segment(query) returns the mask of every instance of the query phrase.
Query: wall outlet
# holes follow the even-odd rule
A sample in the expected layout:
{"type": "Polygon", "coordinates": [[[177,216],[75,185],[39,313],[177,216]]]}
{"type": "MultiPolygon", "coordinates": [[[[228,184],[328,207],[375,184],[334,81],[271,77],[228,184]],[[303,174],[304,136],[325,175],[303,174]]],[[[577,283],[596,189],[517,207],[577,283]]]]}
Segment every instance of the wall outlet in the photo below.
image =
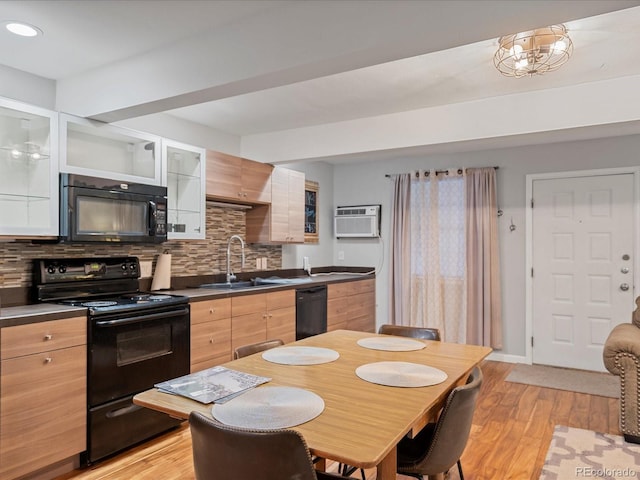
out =
{"type": "Polygon", "coordinates": [[[263,270],[267,270],[268,266],[267,265],[267,257],[262,257],[261,260],[261,267],[263,270]]]}
{"type": "Polygon", "coordinates": [[[261,258],[257,258],[256,261],[256,269],[259,270],[261,269],[262,261],[262,259],[261,258]]]}
{"type": "Polygon", "coordinates": [[[344,251],[339,251],[338,254],[338,260],[344,260],[345,258],[344,251]]]}
{"type": "Polygon", "coordinates": [[[153,263],[152,261],[140,261],[140,268],[141,278],[148,278],[152,277],[153,263]]]}

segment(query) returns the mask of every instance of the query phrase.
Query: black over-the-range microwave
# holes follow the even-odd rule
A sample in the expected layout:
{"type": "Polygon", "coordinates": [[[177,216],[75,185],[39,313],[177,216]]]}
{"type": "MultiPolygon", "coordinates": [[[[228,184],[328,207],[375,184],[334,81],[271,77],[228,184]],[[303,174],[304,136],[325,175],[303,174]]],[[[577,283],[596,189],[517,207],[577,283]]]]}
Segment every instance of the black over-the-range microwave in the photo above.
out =
{"type": "Polygon", "coordinates": [[[60,242],[160,243],[167,240],[167,187],[130,183],[117,180],[62,173],[60,177],[60,242]]]}

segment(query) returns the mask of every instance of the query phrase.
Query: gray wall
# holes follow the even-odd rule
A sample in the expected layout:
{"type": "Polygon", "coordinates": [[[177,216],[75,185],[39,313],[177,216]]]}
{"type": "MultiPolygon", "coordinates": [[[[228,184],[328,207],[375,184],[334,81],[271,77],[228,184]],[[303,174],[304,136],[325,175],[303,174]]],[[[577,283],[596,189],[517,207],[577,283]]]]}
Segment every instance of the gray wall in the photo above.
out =
{"type": "Polygon", "coordinates": [[[333,254],[335,264],[345,264],[357,266],[376,266],[383,261],[383,266],[377,277],[377,325],[388,322],[389,213],[390,209],[391,181],[384,176],[388,173],[401,173],[420,168],[434,168],[498,166],[498,195],[499,207],[505,212],[499,220],[499,234],[502,282],[504,335],[504,348],[500,353],[506,355],[525,356],[525,204],[526,174],[595,169],[612,167],[635,166],[640,164],[640,136],[625,136],[612,138],[463,153],[441,154],[409,159],[399,158],[389,161],[334,166],[334,205],[367,204],[382,204],[382,240],[336,240],[333,254]],[[516,228],[513,233],[508,229],[512,218],[516,228]],[[344,252],[344,261],[337,260],[340,251],[344,252]]]}

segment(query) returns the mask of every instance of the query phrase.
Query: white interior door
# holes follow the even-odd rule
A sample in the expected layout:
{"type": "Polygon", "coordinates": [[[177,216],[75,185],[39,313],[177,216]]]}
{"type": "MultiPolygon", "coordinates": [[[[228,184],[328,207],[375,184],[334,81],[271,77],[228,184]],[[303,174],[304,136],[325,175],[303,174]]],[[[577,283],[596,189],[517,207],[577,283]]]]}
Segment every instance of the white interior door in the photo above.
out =
{"type": "Polygon", "coordinates": [[[605,371],[602,359],[603,345],[611,329],[617,324],[629,322],[634,306],[633,238],[634,234],[634,176],[630,173],[620,174],[533,180],[532,243],[532,297],[533,363],[599,371],[605,371]]]}

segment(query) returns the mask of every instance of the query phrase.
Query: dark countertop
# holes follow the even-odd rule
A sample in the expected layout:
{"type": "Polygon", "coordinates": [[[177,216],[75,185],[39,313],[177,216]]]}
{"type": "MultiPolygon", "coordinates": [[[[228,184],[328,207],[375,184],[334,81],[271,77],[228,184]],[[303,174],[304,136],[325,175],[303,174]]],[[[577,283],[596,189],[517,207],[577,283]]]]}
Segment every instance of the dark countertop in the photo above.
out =
{"type": "MultiPolygon", "coordinates": [[[[289,289],[295,289],[334,283],[347,282],[370,278],[375,278],[375,274],[367,274],[347,272],[327,272],[312,274],[310,281],[305,281],[301,283],[281,284],[267,284],[251,287],[231,289],[195,288],[184,288],[159,292],[188,296],[191,301],[200,301],[270,292],[289,289]]],[[[0,308],[0,328],[12,326],[86,315],[86,307],[73,307],[51,303],[33,304],[0,308]]],[[[268,274],[262,278],[268,278],[268,274]]]]}

